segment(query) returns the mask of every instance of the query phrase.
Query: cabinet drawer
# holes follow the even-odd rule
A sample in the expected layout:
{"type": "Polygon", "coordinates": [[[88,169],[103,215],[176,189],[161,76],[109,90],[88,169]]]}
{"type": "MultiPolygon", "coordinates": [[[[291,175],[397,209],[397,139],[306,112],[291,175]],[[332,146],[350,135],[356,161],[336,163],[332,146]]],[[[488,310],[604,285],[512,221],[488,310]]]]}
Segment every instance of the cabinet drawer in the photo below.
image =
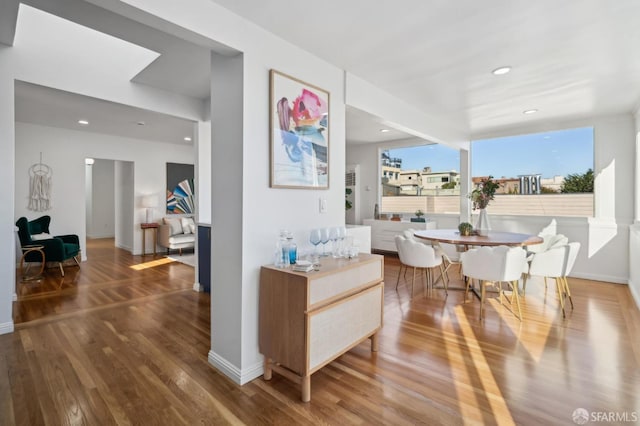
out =
{"type": "Polygon", "coordinates": [[[313,279],[310,283],[309,305],[312,306],[319,303],[333,298],[339,295],[362,286],[366,284],[382,280],[382,260],[378,260],[370,262],[355,264],[351,267],[338,274],[333,274],[313,279]]]}
{"type": "Polygon", "coordinates": [[[313,373],[317,369],[348,350],[363,339],[371,335],[381,327],[382,317],[383,285],[380,283],[374,287],[370,288],[309,315],[309,373],[313,373]]]}

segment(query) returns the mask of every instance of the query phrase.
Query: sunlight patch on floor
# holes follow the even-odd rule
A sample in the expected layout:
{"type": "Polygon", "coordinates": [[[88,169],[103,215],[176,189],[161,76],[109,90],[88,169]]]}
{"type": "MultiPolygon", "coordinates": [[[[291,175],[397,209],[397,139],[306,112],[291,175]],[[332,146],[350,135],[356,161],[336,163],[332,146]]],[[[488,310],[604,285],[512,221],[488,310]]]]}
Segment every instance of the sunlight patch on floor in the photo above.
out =
{"type": "Polygon", "coordinates": [[[135,270],[137,271],[155,267],[174,262],[174,260],[167,258],[163,258],[159,259],[130,266],[130,268],[135,270]]]}
{"type": "Polygon", "coordinates": [[[470,355],[490,406],[490,411],[498,425],[511,425],[515,424],[514,420],[497,383],[492,373],[491,368],[484,355],[481,348],[478,348],[478,343],[472,328],[469,323],[462,306],[457,306],[454,311],[461,330],[468,347],[470,355]]]}
{"type": "MultiPolygon", "coordinates": [[[[458,404],[463,419],[482,419],[482,415],[477,398],[471,386],[472,381],[468,372],[466,363],[463,362],[465,358],[461,350],[461,346],[458,342],[448,338],[442,340],[444,340],[447,357],[450,361],[451,369],[451,373],[453,377],[458,404]],[[456,369],[456,365],[461,366],[456,369]]],[[[450,323],[449,315],[444,322],[450,323]]],[[[448,323],[446,328],[450,328],[448,323]]]]}

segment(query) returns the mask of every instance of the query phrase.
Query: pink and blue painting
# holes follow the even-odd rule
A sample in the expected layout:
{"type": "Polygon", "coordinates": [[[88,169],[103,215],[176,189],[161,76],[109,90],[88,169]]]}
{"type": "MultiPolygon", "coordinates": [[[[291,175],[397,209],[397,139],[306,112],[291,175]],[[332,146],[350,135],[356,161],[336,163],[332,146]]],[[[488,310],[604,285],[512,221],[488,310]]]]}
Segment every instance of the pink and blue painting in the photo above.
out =
{"type": "Polygon", "coordinates": [[[329,184],[329,93],[321,89],[271,69],[270,77],[271,163],[271,187],[292,188],[327,189],[329,184]]]}

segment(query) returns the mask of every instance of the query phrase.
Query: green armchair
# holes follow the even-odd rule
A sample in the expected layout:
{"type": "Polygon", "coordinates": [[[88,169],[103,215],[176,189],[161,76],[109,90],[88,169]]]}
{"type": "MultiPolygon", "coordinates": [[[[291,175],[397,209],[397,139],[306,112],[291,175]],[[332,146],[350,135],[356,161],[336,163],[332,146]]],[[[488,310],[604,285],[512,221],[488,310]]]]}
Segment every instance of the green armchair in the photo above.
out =
{"type": "MultiPolygon", "coordinates": [[[[45,258],[47,262],[58,262],[62,276],[64,276],[63,261],[73,258],[79,267],[79,261],[77,257],[80,251],[79,239],[77,235],[68,235],[54,236],[44,239],[34,239],[33,236],[44,234],[49,234],[49,225],[51,220],[50,216],[46,215],[29,222],[26,217],[21,217],[16,223],[21,246],[34,245],[41,245],[45,254],[45,258]]],[[[28,262],[37,262],[41,260],[37,253],[28,253],[24,260],[28,262]]]]}

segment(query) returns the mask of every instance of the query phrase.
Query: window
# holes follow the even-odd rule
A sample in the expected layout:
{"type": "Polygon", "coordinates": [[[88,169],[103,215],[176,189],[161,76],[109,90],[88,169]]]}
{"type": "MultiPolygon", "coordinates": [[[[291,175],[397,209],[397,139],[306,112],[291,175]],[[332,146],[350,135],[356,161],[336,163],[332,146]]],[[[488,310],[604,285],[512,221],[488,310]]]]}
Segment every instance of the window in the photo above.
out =
{"type": "Polygon", "coordinates": [[[458,150],[442,145],[432,144],[419,146],[387,150],[382,152],[381,157],[382,172],[381,176],[385,177],[385,171],[393,170],[392,174],[393,178],[383,179],[381,192],[382,196],[381,213],[414,213],[418,210],[428,213],[459,213],[459,200],[460,194],[459,175],[460,159],[458,150]]]}
{"type": "Polygon", "coordinates": [[[472,184],[477,185],[486,176],[493,176],[501,185],[494,200],[489,207],[491,213],[555,216],[593,216],[593,185],[594,151],[593,128],[589,127],[501,138],[473,141],[471,151],[472,184]]]}

